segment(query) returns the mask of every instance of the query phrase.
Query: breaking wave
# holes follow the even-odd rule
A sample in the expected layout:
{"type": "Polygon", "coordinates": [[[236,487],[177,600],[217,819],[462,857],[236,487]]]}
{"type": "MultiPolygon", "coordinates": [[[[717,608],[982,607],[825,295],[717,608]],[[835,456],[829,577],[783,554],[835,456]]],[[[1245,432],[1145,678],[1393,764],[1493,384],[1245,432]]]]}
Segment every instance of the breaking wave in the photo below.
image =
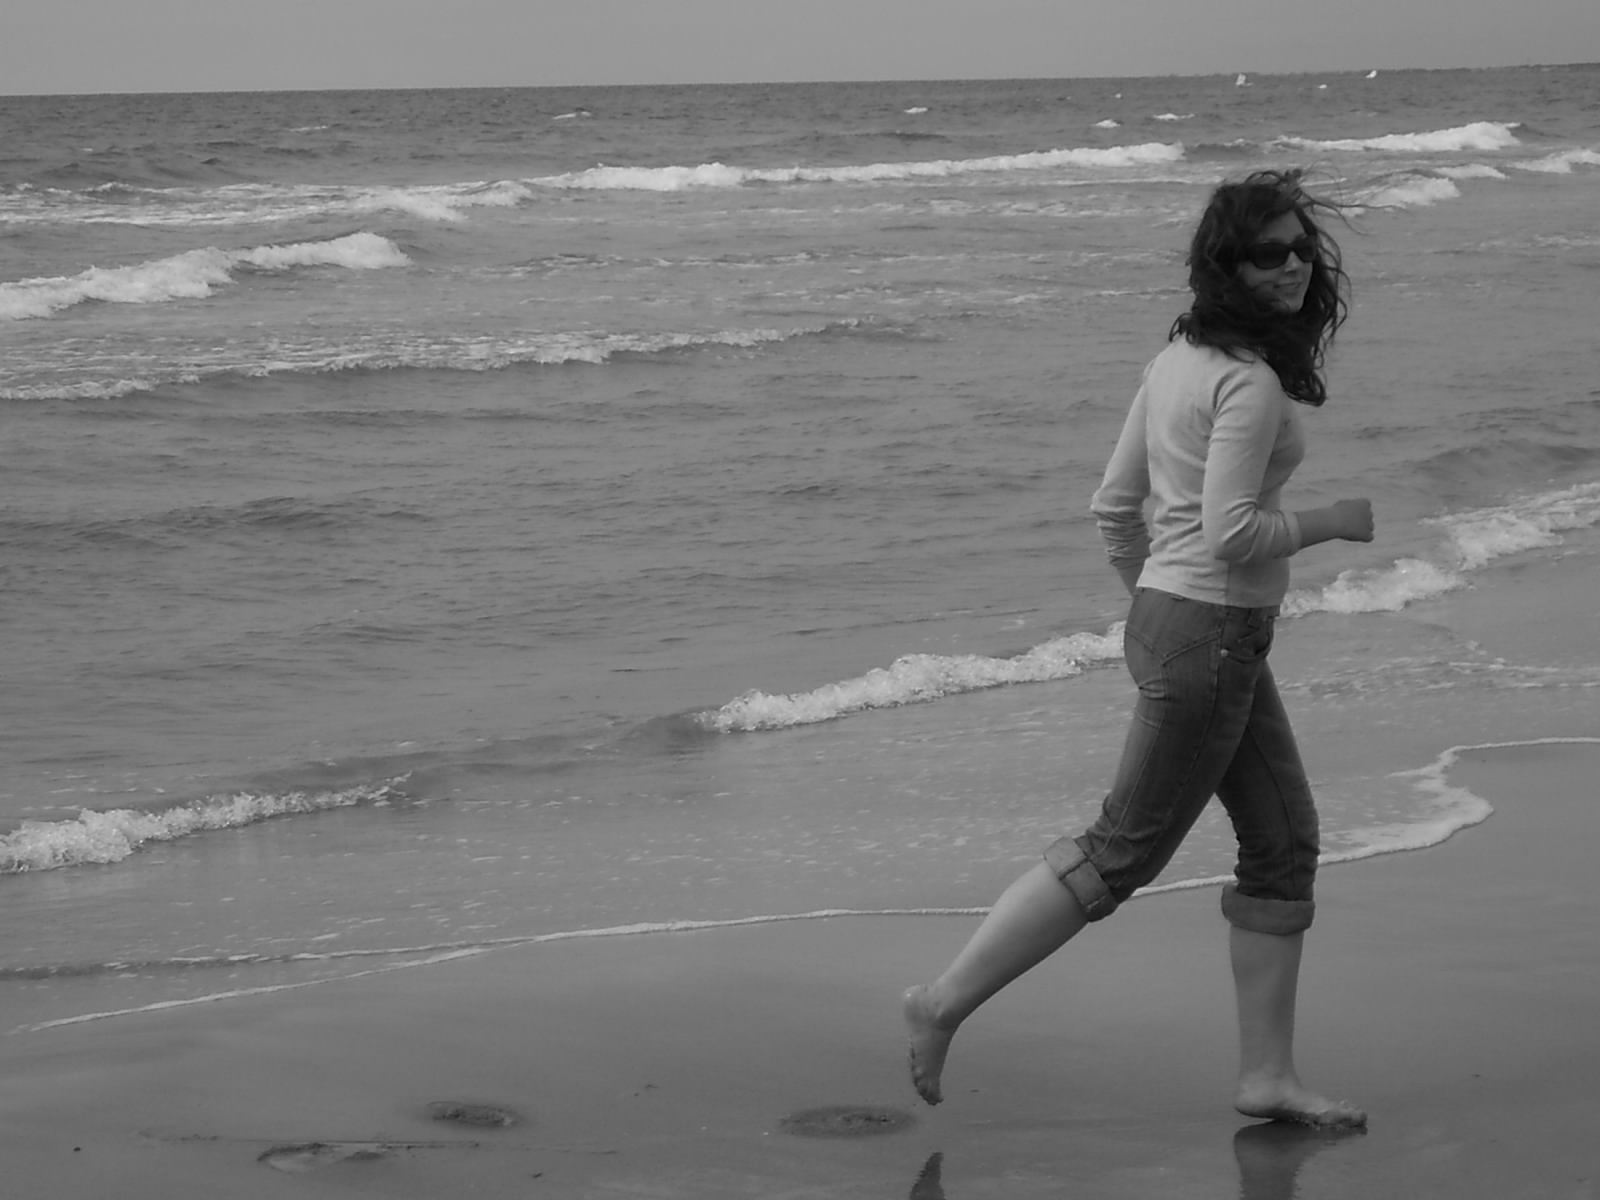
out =
{"type": "Polygon", "coordinates": [[[1408,133],[1396,133],[1367,138],[1328,139],[1323,140],[1289,136],[1277,139],[1278,145],[1317,152],[1354,152],[1457,153],[1467,151],[1493,151],[1509,149],[1520,144],[1512,125],[1485,121],[1439,130],[1408,133]]]}
{"type": "Polygon", "coordinates": [[[245,792],[216,796],[162,810],[119,809],[103,811],[84,809],[75,819],[55,821],[23,821],[17,830],[0,837],[0,874],[45,870],[78,865],[121,862],[147,843],[170,841],[201,832],[241,827],[276,817],[318,812],[364,804],[384,804],[398,795],[398,780],[319,793],[298,791],[278,794],[245,792]]]}
{"type": "Polygon", "coordinates": [[[733,188],[757,184],[820,183],[866,183],[952,177],[966,174],[1077,168],[1122,168],[1179,162],[1184,156],[1183,146],[1158,142],[1108,148],[1074,148],[961,160],[935,160],[854,165],[766,168],[737,167],[714,162],[695,165],[654,167],[606,166],[531,181],[541,186],[566,189],[676,191],[698,188],[733,188]]]}
{"type": "Polygon", "coordinates": [[[1053,639],[1014,657],[916,654],[902,657],[886,668],[875,668],[864,675],[807,692],[778,695],[752,691],[698,718],[702,726],[722,732],[768,730],[816,723],[866,710],[899,706],[992,687],[1073,677],[1096,663],[1120,661],[1122,653],[1119,628],[1104,635],[1080,633],[1053,639]]]}
{"type": "Polygon", "coordinates": [[[703,332],[612,333],[592,331],[535,331],[524,335],[444,336],[413,332],[356,346],[331,346],[325,342],[275,343],[272,357],[242,362],[193,362],[177,364],[162,374],[117,379],[22,385],[0,389],[0,400],[18,402],[53,400],[108,400],[174,385],[186,386],[219,379],[255,379],[286,375],[318,375],[357,371],[423,370],[485,372],[525,366],[603,365],[618,359],[669,355],[721,348],[749,349],[811,337],[857,333],[865,337],[899,337],[895,329],[851,318],[810,327],[738,329],[703,332]]]}
{"type": "Polygon", "coordinates": [[[232,283],[238,271],[280,272],[305,267],[331,266],[357,270],[374,270],[408,265],[411,260],[393,242],[376,234],[361,232],[330,240],[226,250],[208,246],[157,260],[116,268],[90,268],[74,276],[40,278],[0,284],[0,320],[41,319],[85,302],[147,304],[209,297],[215,289],[232,283]]]}

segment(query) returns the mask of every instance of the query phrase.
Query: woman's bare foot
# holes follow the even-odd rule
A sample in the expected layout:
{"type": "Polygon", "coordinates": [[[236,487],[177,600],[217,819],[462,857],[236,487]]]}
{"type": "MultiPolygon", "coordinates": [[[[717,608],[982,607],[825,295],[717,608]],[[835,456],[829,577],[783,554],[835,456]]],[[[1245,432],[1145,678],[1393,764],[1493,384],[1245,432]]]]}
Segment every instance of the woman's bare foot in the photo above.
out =
{"type": "Polygon", "coordinates": [[[926,985],[918,985],[905,992],[903,1009],[909,1037],[909,1062],[913,1086],[924,1101],[930,1105],[938,1105],[942,1099],[940,1084],[944,1063],[956,1026],[943,1023],[939,1018],[936,1006],[926,985]]]}
{"type": "Polygon", "coordinates": [[[1258,1082],[1241,1082],[1235,1101],[1235,1109],[1245,1116],[1274,1121],[1289,1122],[1320,1129],[1342,1129],[1365,1128],[1368,1114],[1345,1101],[1330,1099],[1307,1089],[1295,1079],[1258,1082]]]}

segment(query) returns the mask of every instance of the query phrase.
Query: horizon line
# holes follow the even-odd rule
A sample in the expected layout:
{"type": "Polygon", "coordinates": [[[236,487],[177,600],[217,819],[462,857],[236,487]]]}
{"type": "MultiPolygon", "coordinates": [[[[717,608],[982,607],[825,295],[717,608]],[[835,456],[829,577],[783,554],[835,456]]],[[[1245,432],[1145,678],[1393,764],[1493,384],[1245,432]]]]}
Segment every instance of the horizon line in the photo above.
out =
{"type": "Polygon", "coordinates": [[[694,82],[636,82],[449,84],[350,86],[297,85],[278,87],[116,90],[104,91],[0,92],[0,99],[52,99],[136,96],[271,95],[291,93],[368,93],[372,92],[570,90],[631,88],[648,89],[785,86],[789,87],[863,85],[1057,81],[1082,81],[1220,78],[1241,75],[1269,78],[1352,75],[1370,71],[1380,74],[1457,72],[1464,71],[1557,70],[1600,68],[1600,60],[1550,63],[1531,62],[1470,66],[1434,67],[1417,66],[1395,67],[1368,66],[1282,71],[1237,69],[1136,74],[950,76],[938,77],[830,78],[751,80],[706,80],[694,82]]]}

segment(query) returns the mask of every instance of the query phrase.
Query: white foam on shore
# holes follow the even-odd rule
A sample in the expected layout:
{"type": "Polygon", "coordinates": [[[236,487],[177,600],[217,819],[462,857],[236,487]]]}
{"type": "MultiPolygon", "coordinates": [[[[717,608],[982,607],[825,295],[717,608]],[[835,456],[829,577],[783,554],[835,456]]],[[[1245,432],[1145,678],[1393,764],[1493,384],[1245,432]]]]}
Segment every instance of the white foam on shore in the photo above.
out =
{"type": "Polygon", "coordinates": [[[1353,828],[1341,832],[1340,840],[1351,844],[1348,849],[1323,853],[1320,861],[1325,864],[1357,861],[1382,855],[1423,849],[1442,843],[1461,830],[1486,821],[1495,811],[1490,800],[1450,782],[1449,771],[1468,752],[1559,745],[1600,745],[1600,737],[1573,736],[1468,744],[1450,747],[1425,767],[1391,773],[1390,778],[1408,781],[1423,801],[1421,820],[1353,828]]]}

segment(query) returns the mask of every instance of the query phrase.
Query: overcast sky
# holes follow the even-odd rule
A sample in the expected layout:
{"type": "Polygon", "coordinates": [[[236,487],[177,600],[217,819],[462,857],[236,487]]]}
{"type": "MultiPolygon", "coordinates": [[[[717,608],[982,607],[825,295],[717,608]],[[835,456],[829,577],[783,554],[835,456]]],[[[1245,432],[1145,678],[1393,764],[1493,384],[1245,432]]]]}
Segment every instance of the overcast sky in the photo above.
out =
{"type": "Polygon", "coordinates": [[[0,0],[0,93],[38,93],[894,79],[1275,72],[1600,61],[1600,0],[817,0],[0,0]]]}

